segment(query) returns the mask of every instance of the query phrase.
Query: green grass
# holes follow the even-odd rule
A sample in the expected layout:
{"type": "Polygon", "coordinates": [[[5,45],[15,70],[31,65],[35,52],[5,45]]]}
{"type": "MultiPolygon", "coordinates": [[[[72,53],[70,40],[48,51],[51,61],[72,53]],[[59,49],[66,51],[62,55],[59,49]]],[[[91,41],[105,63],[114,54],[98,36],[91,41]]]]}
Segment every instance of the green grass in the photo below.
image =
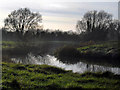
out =
{"type": "Polygon", "coordinates": [[[84,89],[88,88],[92,89],[99,88],[106,88],[119,89],[120,87],[120,76],[118,75],[114,75],[114,74],[109,72],[101,73],[94,73],[86,72],[82,74],[74,73],[71,72],[73,71],[66,71],[60,68],[54,67],[55,66],[43,65],[23,65],[21,64],[5,63],[3,61],[2,66],[2,86],[4,89],[7,88],[40,88],[40,90],[53,89],[61,89],[59,88],[66,89],[78,89],[84,88],[84,89]]]}
{"type": "Polygon", "coordinates": [[[112,54],[111,55],[115,53],[118,54],[116,53],[120,53],[120,47],[118,46],[119,44],[119,42],[114,42],[116,41],[112,42],[106,42],[97,44],[84,46],[79,48],[77,48],[77,50],[84,54],[91,52],[89,53],[94,54],[100,53],[104,55],[110,54],[108,55],[112,54]]]}
{"type": "Polygon", "coordinates": [[[105,65],[111,66],[120,67],[120,60],[119,62],[120,58],[120,42],[116,41],[112,41],[110,42],[104,42],[104,43],[102,42],[91,45],[87,45],[82,47],[77,48],[77,49],[79,52],[81,56],[80,58],[83,58],[81,61],[88,63],[94,63],[100,65],[100,64],[103,65],[107,66],[105,65]]]}
{"type": "Polygon", "coordinates": [[[2,48],[5,49],[10,48],[14,48],[16,46],[16,42],[12,41],[2,41],[2,48]]]}
{"type": "Polygon", "coordinates": [[[9,49],[20,48],[22,45],[22,47],[26,46],[30,47],[28,46],[32,46],[30,45],[34,43],[31,42],[27,43],[29,42],[25,43],[27,42],[21,42],[9,41],[2,41],[2,49],[9,49]]]}
{"type": "MultiPolygon", "coordinates": [[[[37,45],[46,43],[51,44],[51,43],[60,44],[76,44],[76,42],[64,41],[38,41],[40,42],[37,41],[33,42],[30,41],[26,43],[34,44],[32,45],[36,44],[37,45]]],[[[7,45],[5,46],[9,45],[12,45],[24,43],[25,42],[21,42],[9,41],[0,41],[1,44],[2,42],[2,45],[7,45]]]]}

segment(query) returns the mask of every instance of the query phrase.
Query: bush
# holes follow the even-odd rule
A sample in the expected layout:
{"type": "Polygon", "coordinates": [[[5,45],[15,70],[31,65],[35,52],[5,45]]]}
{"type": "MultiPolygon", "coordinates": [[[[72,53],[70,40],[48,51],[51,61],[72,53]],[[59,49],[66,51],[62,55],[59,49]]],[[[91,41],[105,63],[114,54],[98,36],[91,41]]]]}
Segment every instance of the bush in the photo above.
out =
{"type": "Polygon", "coordinates": [[[56,54],[54,55],[62,61],[68,60],[69,61],[75,60],[79,58],[80,57],[80,53],[76,48],[68,46],[63,46],[65,47],[62,47],[56,50],[54,54],[56,54]]]}

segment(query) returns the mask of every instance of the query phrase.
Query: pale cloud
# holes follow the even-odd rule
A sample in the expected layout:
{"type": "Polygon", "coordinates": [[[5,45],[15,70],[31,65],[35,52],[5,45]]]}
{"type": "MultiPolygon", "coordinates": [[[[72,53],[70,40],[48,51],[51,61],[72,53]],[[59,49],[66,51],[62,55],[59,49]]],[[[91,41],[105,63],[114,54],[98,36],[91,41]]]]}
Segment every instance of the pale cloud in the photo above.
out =
{"type": "Polygon", "coordinates": [[[3,23],[5,18],[6,18],[10,11],[7,11],[7,12],[3,10],[0,9],[0,29],[3,25],[4,27],[4,23],[3,23]]]}
{"type": "Polygon", "coordinates": [[[73,24],[75,20],[76,21],[78,18],[71,18],[68,16],[69,17],[64,17],[52,16],[43,16],[42,19],[43,17],[44,21],[52,22],[56,22],[60,23],[58,22],[65,23],[69,23],[73,24]]]}
{"type": "Polygon", "coordinates": [[[79,19],[74,17],[75,18],[70,17],[72,18],[68,17],[64,17],[52,16],[43,16],[43,23],[44,29],[58,29],[66,31],[69,30],[75,30],[76,21],[79,19]]]}
{"type": "Polygon", "coordinates": [[[3,0],[5,1],[1,0],[0,1],[7,2],[37,2],[44,3],[51,2],[49,3],[53,2],[51,3],[56,2],[118,2],[120,0],[18,0],[20,1],[16,0],[3,0]]]}
{"type": "Polygon", "coordinates": [[[43,21],[43,25],[45,29],[46,29],[59,30],[57,29],[66,31],[71,30],[75,31],[75,27],[76,23],[75,24],[63,23],[65,24],[58,22],[60,23],[51,22],[53,23],[49,22],[44,23],[43,21]]]}
{"type": "Polygon", "coordinates": [[[84,0],[59,0],[61,1],[55,0],[0,0],[1,4],[0,2],[0,26],[3,26],[3,22],[4,20],[11,11],[16,10],[20,8],[25,8],[25,7],[29,8],[34,12],[40,12],[41,16],[42,14],[44,28],[57,29],[68,30],[75,29],[75,25],[77,21],[77,20],[81,19],[81,18],[84,14],[85,13],[90,10],[104,10],[112,14],[116,19],[118,15],[117,12],[117,0],[104,0],[102,3],[102,0],[96,0],[98,1],[93,0],[90,2],[89,2],[86,0],[82,1],[84,0]],[[105,1],[107,2],[104,2],[105,1]]]}

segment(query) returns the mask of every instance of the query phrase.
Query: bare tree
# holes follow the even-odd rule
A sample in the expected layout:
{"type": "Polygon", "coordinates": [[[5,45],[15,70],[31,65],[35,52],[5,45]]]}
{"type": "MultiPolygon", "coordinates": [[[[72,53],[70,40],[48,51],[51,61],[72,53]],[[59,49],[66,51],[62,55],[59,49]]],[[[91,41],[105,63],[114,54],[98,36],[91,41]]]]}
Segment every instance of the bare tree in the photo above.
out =
{"type": "Polygon", "coordinates": [[[18,31],[22,32],[26,31],[30,29],[37,29],[35,28],[39,27],[39,23],[41,23],[42,19],[42,18],[41,14],[37,13],[35,13],[31,12],[28,8],[21,8],[17,10],[15,10],[9,14],[7,18],[4,20],[5,25],[5,29],[6,28],[12,31],[18,31]]]}
{"type": "Polygon", "coordinates": [[[112,20],[112,15],[104,11],[102,11],[98,12],[94,10],[95,11],[90,11],[86,13],[80,21],[79,20],[76,26],[77,30],[78,31],[82,32],[81,31],[89,32],[93,32],[96,28],[99,29],[107,29],[109,26],[109,24],[112,20]]]}
{"type": "Polygon", "coordinates": [[[80,33],[85,32],[87,24],[86,26],[86,24],[84,20],[81,20],[77,21],[77,23],[76,28],[78,33],[80,33]]]}

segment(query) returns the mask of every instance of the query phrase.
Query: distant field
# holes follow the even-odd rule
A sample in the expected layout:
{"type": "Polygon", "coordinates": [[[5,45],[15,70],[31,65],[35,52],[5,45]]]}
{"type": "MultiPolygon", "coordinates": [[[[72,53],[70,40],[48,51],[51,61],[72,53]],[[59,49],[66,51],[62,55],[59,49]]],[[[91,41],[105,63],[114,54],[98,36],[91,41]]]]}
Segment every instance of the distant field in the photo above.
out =
{"type": "Polygon", "coordinates": [[[79,44],[75,42],[63,41],[46,41],[32,42],[21,42],[7,41],[2,41],[2,48],[14,48],[19,46],[17,45],[27,44],[25,45],[32,46],[39,46],[41,43],[41,45],[45,44],[49,44],[47,45],[52,44],[57,44],[55,45],[59,44],[61,44],[65,45],[63,44],[68,45],[70,45],[79,44]]]}
{"type": "Polygon", "coordinates": [[[72,45],[79,45],[79,46],[84,48],[82,49],[86,48],[99,47],[103,47],[104,45],[104,47],[108,46],[106,47],[111,46],[118,47],[119,44],[120,46],[120,42],[116,41],[102,42],[96,42],[92,41],[84,42],[77,42],[63,41],[41,41],[37,42],[39,41],[35,42],[21,42],[7,41],[4,41],[0,42],[1,44],[2,42],[2,46],[4,46],[1,48],[9,48],[14,47],[18,44],[25,44],[32,45],[36,45],[36,46],[40,44],[59,44],[72,45]],[[85,46],[87,47],[82,47],[85,46]]]}
{"type": "Polygon", "coordinates": [[[5,48],[14,48],[16,45],[16,43],[12,41],[2,41],[2,46],[3,50],[5,48]]]}
{"type": "Polygon", "coordinates": [[[89,89],[94,89],[101,88],[101,89],[105,88],[114,89],[118,90],[120,87],[120,77],[119,75],[115,75],[109,72],[100,73],[91,73],[87,72],[82,74],[74,73],[73,73],[70,71],[66,71],[60,68],[55,67],[46,65],[24,65],[20,64],[4,63],[3,61],[2,66],[2,85],[3,89],[8,88],[34,88],[38,89],[39,88],[43,90],[50,89],[61,89],[59,88],[68,89],[82,89],[80,88],[89,89]]]}

